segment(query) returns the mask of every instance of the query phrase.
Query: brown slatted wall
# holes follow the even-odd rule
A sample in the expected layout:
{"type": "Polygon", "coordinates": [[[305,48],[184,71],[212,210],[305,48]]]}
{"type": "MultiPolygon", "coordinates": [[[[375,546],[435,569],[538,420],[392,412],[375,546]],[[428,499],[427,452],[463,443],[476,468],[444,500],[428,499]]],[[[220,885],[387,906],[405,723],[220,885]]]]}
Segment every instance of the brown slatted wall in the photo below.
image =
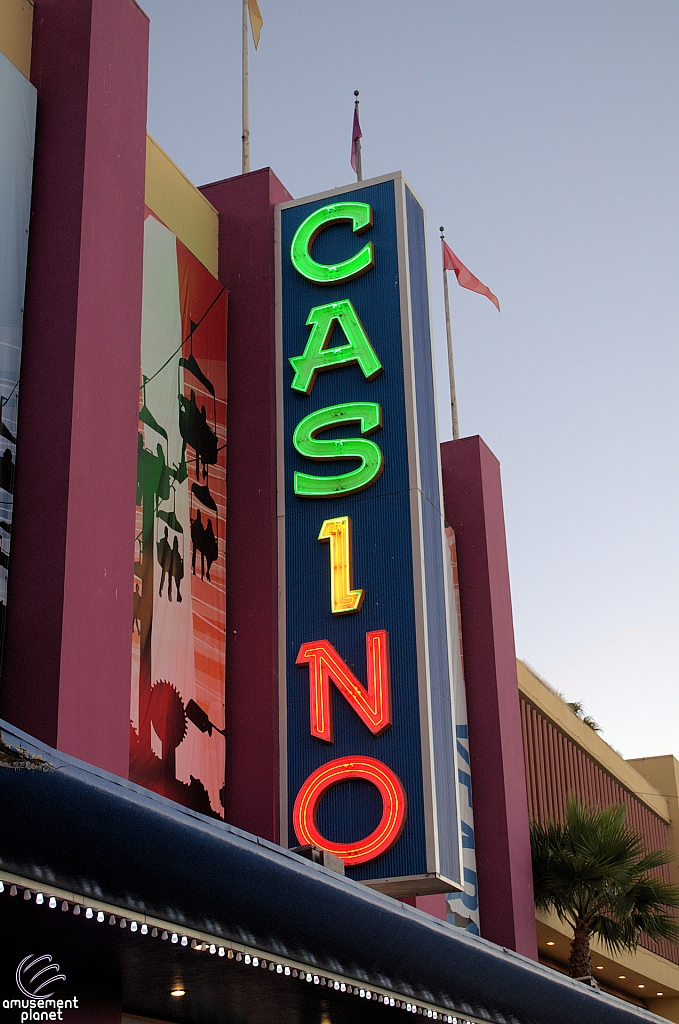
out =
{"type": "MultiPolygon", "coordinates": [[[[628,820],[635,830],[644,836],[648,849],[667,848],[667,825],[650,808],[622,786],[566,736],[522,698],[521,713],[529,814],[531,818],[544,823],[548,819],[563,821],[566,797],[573,793],[590,804],[601,807],[622,803],[626,804],[628,820]]],[[[640,945],[679,965],[679,947],[667,941],[655,943],[643,939],[640,945]]],[[[658,870],[666,881],[670,881],[669,866],[658,870]]]]}

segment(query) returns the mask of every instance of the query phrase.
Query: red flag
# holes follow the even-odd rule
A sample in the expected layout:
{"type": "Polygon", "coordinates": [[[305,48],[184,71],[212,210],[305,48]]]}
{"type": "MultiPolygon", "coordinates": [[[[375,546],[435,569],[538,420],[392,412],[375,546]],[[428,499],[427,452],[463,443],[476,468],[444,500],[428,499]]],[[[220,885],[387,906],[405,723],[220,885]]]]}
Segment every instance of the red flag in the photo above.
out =
{"type": "Polygon", "coordinates": [[[495,295],[477,278],[463,265],[444,240],[442,238],[443,254],[443,262],[444,270],[453,270],[460,286],[476,292],[489,298],[500,312],[499,301],[495,295]]]}
{"type": "Polygon", "coordinates": [[[351,163],[354,172],[358,173],[359,151],[359,141],[362,137],[362,132],[360,126],[358,110],[358,105],[356,102],[354,109],[352,132],[351,163]]]}

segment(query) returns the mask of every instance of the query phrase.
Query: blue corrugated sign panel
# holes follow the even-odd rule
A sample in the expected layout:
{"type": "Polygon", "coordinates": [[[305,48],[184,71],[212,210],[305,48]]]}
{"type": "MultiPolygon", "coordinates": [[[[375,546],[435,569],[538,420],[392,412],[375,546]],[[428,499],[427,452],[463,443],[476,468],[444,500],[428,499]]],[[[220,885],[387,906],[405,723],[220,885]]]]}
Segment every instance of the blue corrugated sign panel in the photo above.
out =
{"type": "Polygon", "coordinates": [[[278,291],[278,424],[281,652],[281,746],[283,839],[291,846],[313,843],[331,850],[344,860],[347,874],[399,895],[449,891],[460,880],[460,834],[456,796],[456,768],[446,553],[438,455],[426,256],[424,211],[400,173],[315,197],[282,204],[277,211],[278,291]]]}

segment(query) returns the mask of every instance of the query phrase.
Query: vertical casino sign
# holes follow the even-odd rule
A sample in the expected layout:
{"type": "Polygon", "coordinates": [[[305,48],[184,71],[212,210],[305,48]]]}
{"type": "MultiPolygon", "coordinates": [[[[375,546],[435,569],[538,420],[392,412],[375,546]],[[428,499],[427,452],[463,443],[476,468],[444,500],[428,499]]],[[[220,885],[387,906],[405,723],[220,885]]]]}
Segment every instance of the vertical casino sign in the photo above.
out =
{"type": "Polygon", "coordinates": [[[291,846],[313,844],[339,855],[349,875],[392,894],[404,896],[448,891],[461,887],[461,847],[457,789],[450,595],[438,453],[423,207],[400,174],[396,174],[278,206],[276,223],[277,271],[278,473],[281,730],[281,841],[291,846]]]}

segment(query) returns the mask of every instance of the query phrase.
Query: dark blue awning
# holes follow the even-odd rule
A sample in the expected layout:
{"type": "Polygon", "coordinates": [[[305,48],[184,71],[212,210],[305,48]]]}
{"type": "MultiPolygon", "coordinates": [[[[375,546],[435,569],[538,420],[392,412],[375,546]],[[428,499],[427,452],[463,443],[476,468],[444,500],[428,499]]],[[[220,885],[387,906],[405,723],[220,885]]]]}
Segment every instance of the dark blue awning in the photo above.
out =
{"type": "Polygon", "coordinates": [[[662,1019],[618,998],[590,989],[532,961],[459,930],[263,840],[180,807],[140,787],[47,748],[0,721],[5,742],[41,756],[55,768],[49,772],[0,768],[0,875],[6,882],[0,901],[2,932],[13,935],[16,956],[31,935],[31,944],[66,943],[90,981],[100,971],[121,987],[125,1012],[186,1022],[292,1020],[361,1021],[404,1012],[384,1005],[385,993],[400,1002],[443,1010],[459,1018],[528,1024],[638,1024],[662,1019]],[[271,958],[266,971],[247,969],[244,961],[195,952],[190,938],[226,948],[251,949],[271,958]],[[373,1001],[350,997],[333,983],[341,981],[376,993],[373,1001]],[[103,924],[72,911],[79,904],[106,907],[103,924]],[[132,932],[130,921],[157,921],[159,937],[132,932]],[[287,964],[304,965],[311,978],[310,985],[276,967],[287,964]],[[55,911],[36,904],[36,891],[60,893],[55,911]],[[33,891],[30,901],[10,897],[10,881],[23,885],[33,891]],[[170,988],[180,982],[188,993],[182,1001],[169,998],[170,988]],[[62,901],[69,915],[57,912],[62,901]]]}

